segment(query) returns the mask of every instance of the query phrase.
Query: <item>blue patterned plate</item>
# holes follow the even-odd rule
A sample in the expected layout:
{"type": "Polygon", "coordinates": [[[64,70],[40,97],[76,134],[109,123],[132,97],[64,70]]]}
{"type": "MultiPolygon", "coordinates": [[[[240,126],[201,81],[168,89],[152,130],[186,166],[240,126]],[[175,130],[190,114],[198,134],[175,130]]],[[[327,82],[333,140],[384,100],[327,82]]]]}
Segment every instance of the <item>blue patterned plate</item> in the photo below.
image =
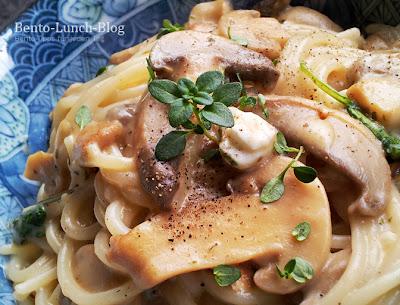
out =
{"type": "MultiPolygon", "coordinates": [[[[7,225],[22,209],[35,201],[38,185],[24,178],[23,173],[27,156],[38,150],[46,150],[50,123],[48,115],[67,87],[76,82],[84,82],[94,77],[98,68],[106,64],[110,55],[115,52],[133,45],[156,33],[163,19],[169,19],[175,22],[184,23],[192,6],[202,0],[38,0],[35,4],[20,15],[16,22],[4,30],[0,35],[0,245],[11,242],[11,236],[7,225]],[[82,26],[80,31],[67,31],[68,26],[82,26]],[[117,30],[123,26],[123,33],[117,30]],[[113,26],[108,29],[103,25],[113,26]]],[[[1,267],[0,278],[0,305],[15,304],[12,295],[12,289],[1,267]]],[[[236,0],[236,7],[249,7],[255,4],[258,0],[236,0]]],[[[326,1],[308,0],[306,4],[322,9],[326,1]]],[[[0,267],[4,266],[6,258],[0,256],[0,267]]],[[[377,6],[382,2],[374,1],[377,6]]]]}

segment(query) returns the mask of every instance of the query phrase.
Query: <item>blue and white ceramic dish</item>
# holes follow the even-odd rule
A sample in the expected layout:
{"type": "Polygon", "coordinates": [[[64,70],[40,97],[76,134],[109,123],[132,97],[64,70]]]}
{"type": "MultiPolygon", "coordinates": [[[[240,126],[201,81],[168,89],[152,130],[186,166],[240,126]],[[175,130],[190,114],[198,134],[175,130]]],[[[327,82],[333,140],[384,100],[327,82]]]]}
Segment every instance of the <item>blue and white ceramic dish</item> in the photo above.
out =
{"type": "MultiPolygon", "coordinates": [[[[8,227],[10,220],[16,217],[22,209],[35,201],[38,185],[24,178],[23,173],[27,156],[38,150],[46,150],[50,123],[49,114],[57,101],[69,85],[76,82],[84,82],[94,77],[98,68],[106,64],[110,55],[115,52],[133,45],[156,33],[163,19],[184,23],[191,9],[199,0],[37,0],[34,5],[21,14],[18,19],[0,34],[0,245],[11,242],[11,237],[8,227]],[[69,26],[80,26],[79,30],[68,31],[69,26]]],[[[3,268],[7,258],[0,256],[0,305],[15,304],[10,283],[6,280],[3,268]]],[[[257,0],[235,0],[234,5],[241,8],[254,6],[257,0]]],[[[306,4],[322,9],[326,1],[309,0],[306,4]]],[[[343,5],[337,6],[343,10],[343,5]]]]}

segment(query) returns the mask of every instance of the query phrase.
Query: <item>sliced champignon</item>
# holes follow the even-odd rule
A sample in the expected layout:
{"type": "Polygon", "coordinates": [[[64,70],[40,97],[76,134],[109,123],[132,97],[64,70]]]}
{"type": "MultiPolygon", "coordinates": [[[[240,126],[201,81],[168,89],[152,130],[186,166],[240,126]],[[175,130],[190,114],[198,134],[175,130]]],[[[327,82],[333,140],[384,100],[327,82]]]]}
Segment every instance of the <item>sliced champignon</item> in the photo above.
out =
{"type": "Polygon", "coordinates": [[[226,14],[220,19],[218,28],[219,34],[234,41],[242,40],[245,45],[250,49],[263,54],[269,58],[272,59],[278,58],[289,36],[287,32],[279,22],[274,18],[260,18],[260,12],[253,10],[237,10],[226,14]]]}
{"type": "Polygon", "coordinates": [[[132,128],[133,132],[130,139],[127,139],[128,143],[134,143],[133,151],[138,151],[136,163],[143,189],[149,194],[153,202],[159,207],[163,209],[179,208],[184,205],[199,200],[211,199],[226,195],[227,191],[225,187],[227,180],[231,178],[235,171],[218,160],[211,160],[207,162],[202,161],[202,155],[208,149],[206,141],[201,137],[192,136],[188,138],[185,151],[182,156],[169,161],[158,161],[155,157],[154,149],[156,145],[162,136],[173,130],[169,124],[167,106],[154,100],[151,96],[147,96],[142,100],[138,106],[136,119],[132,128]]]}
{"type": "Polygon", "coordinates": [[[139,104],[136,111],[136,119],[132,128],[133,132],[128,142],[134,145],[133,150],[138,152],[136,163],[139,172],[141,183],[145,191],[150,195],[154,202],[158,203],[163,208],[167,207],[177,189],[179,180],[177,176],[179,165],[179,157],[169,162],[164,162],[158,161],[155,157],[155,147],[161,137],[172,130],[168,120],[168,110],[167,106],[155,100],[150,95],[146,95],[139,104]]]}
{"type": "MultiPolygon", "coordinates": [[[[150,288],[174,276],[198,270],[212,268],[221,264],[237,264],[248,261],[253,261],[260,266],[255,276],[255,283],[262,289],[269,292],[283,294],[299,290],[303,286],[291,280],[281,279],[276,272],[274,263],[282,265],[296,256],[301,257],[309,262],[317,273],[321,269],[329,253],[331,230],[329,205],[323,186],[318,179],[309,184],[303,184],[294,177],[293,171],[290,169],[285,179],[286,191],[281,199],[269,205],[261,204],[258,193],[252,194],[235,194],[208,201],[197,201],[178,210],[161,212],[134,228],[127,235],[111,237],[111,245],[110,260],[120,265],[129,271],[135,284],[142,288],[150,288]],[[312,227],[312,234],[303,242],[298,242],[290,233],[299,222],[308,221],[312,227]]],[[[264,182],[278,175],[289,162],[290,158],[278,156],[267,162],[261,175],[264,182]]]]}
{"type": "Polygon", "coordinates": [[[349,212],[372,216],[382,213],[390,200],[391,188],[390,170],[380,143],[366,127],[343,112],[333,110],[306,99],[291,97],[268,96],[267,105],[270,112],[269,122],[282,131],[288,139],[304,146],[307,152],[322,161],[329,164],[335,169],[351,179],[356,184],[353,194],[358,187],[361,191],[354,202],[350,202],[349,212]]]}
{"type": "Polygon", "coordinates": [[[236,77],[236,73],[239,73],[242,79],[255,81],[267,88],[272,88],[278,79],[279,73],[270,60],[261,54],[246,48],[228,39],[207,33],[203,33],[192,31],[181,31],[168,34],[160,38],[152,50],[150,57],[153,67],[159,77],[176,80],[182,77],[188,77],[195,80],[199,75],[207,71],[214,70],[223,70],[225,74],[231,77],[236,77]]]}

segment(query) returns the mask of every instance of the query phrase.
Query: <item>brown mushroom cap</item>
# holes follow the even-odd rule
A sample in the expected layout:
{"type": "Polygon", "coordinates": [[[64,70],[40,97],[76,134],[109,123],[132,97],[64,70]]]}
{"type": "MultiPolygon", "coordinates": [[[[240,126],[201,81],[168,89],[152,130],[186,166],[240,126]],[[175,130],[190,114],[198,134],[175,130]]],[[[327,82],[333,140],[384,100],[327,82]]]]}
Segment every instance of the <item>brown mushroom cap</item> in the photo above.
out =
{"type": "MultiPolygon", "coordinates": [[[[235,194],[210,201],[197,202],[186,206],[180,210],[162,212],[134,228],[128,235],[112,237],[110,259],[128,270],[137,286],[144,288],[148,288],[156,285],[169,278],[185,273],[214,267],[220,264],[236,264],[253,260],[261,266],[255,276],[255,281],[258,286],[266,291],[284,294],[300,289],[301,285],[291,280],[280,279],[275,270],[269,267],[275,263],[282,266],[295,256],[300,256],[309,262],[317,273],[322,267],[329,252],[331,232],[329,204],[323,186],[318,179],[308,185],[298,181],[290,170],[285,179],[286,191],[281,199],[268,205],[263,205],[260,201],[258,194],[235,194]],[[305,221],[310,222],[313,231],[305,241],[299,243],[291,234],[292,229],[299,223],[305,221]]],[[[279,156],[266,163],[262,176],[264,182],[276,176],[284,169],[291,159],[279,156]]]]}
{"type": "Polygon", "coordinates": [[[202,73],[212,70],[223,70],[229,76],[234,76],[237,72],[244,79],[260,82],[264,86],[269,88],[274,86],[280,74],[269,59],[261,54],[246,48],[230,40],[211,34],[192,31],[181,31],[168,34],[162,37],[153,48],[150,57],[154,69],[159,77],[176,80],[182,77],[187,77],[195,79],[202,73]]]}
{"type": "Polygon", "coordinates": [[[349,212],[370,216],[378,215],[385,210],[391,195],[391,183],[390,170],[380,143],[368,129],[358,121],[343,112],[330,109],[315,102],[300,98],[290,97],[267,96],[267,105],[270,112],[269,122],[279,129],[292,141],[304,145],[306,151],[332,166],[355,182],[361,190],[361,194],[349,207],[349,212]]]}

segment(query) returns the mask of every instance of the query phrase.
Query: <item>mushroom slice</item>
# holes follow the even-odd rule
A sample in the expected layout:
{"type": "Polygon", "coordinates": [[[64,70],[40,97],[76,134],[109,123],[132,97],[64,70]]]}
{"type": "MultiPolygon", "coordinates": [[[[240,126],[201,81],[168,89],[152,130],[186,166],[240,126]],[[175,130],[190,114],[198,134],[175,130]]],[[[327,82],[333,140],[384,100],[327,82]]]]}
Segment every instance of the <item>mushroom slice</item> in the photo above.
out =
{"type": "Polygon", "coordinates": [[[335,168],[356,183],[361,190],[361,194],[349,205],[349,212],[372,216],[378,215],[383,212],[391,196],[391,185],[390,170],[380,143],[364,125],[342,112],[330,109],[315,102],[300,98],[288,97],[268,96],[267,103],[270,114],[269,122],[282,131],[288,139],[305,146],[306,151],[335,168]]]}
{"type": "Polygon", "coordinates": [[[204,72],[212,70],[224,70],[228,76],[236,76],[237,72],[244,79],[260,82],[265,87],[272,88],[278,79],[279,73],[270,60],[261,54],[243,47],[231,40],[207,33],[203,33],[192,31],[179,31],[163,36],[154,47],[150,55],[151,62],[154,69],[161,78],[168,78],[176,80],[182,77],[187,77],[195,79],[204,72]]]}
{"type": "MultiPolygon", "coordinates": [[[[255,277],[257,285],[266,291],[283,294],[301,289],[301,285],[291,280],[281,279],[276,272],[274,263],[282,265],[294,257],[301,257],[309,262],[317,273],[321,269],[329,253],[331,235],[330,214],[328,200],[322,184],[318,179],[309,184],[303,184],[294,177],[293,171],[290,169],[285,179],[286,191],[281,199],[269,205],[263,205],[260,201],[258,194],[236,194],[209,201],[198,201],[186,206],[178,211],[162,212],[139,225],[125,235],[111,237],[111,245],[110,260],[120,265],[130,273],[134,282],[141,288],[150,288],[174,276],[198,270],[212,268],[221,264],[237,264],[248,261],[254,261],[261,266],[255,277]],[[312,232],[305,242],[298,242],[291,234],[292,229],[298,224],[305,221],[311,224],[312,232]],[[268,277],[268,282],[263,281],[268,277]]],[[[268,181],[279,174],[292,159],[278,156],[266,163],[263,173],[264,181],[268,181]]]]}
{"type": "Polygon", "coordinates": [[[253,50],[263,54],[269,58],[274,59],[278,57],[289,36],[287,32],[279,22],[274,18],[260,18],[260,12],[253,10],[237,10],[224,15],[219,22],[219,34],[235,41],[243,40],[247,47],[253,50]]]}

